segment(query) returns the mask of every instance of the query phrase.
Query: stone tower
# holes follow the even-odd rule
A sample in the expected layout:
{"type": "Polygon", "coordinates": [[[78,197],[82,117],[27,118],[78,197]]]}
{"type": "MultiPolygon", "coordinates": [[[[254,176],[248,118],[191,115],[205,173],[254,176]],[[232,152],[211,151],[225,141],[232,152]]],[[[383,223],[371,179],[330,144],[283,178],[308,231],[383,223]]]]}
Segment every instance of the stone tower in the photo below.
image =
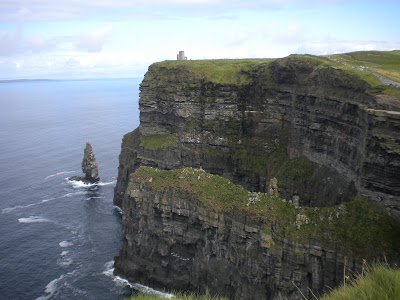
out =
{"type": "Polygon", "coordinates": [[[186,60],[187,60],[187,58],[184,54],[184,51],[179,51],[179,53],[177,55],[177,60],[183,60],[181,61],[186,60]]]}

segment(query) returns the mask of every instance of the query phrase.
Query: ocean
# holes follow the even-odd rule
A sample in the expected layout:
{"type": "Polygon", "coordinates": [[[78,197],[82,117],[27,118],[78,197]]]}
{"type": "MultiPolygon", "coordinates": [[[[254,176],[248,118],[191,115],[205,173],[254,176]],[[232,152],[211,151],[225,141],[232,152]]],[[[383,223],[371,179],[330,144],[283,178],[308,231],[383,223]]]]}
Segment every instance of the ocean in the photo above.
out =
{"type": "Polygon", "coordinates": [[[0,295],[0,299],[121,299],[132,294],[128,283],[112,275],[113,260],[121,245],[121,213],[112,203],[118,168],[118,157],[123,135],[135,129],[139,124],[138,97],[141,78],[127,79],[60,81],[41,81],[0,83],[0,295]],[[67,180],[71,175],[82,175],[81,164],[86,140],[91,143],[99,168],[100,182],[92,186],[67,180]]]}

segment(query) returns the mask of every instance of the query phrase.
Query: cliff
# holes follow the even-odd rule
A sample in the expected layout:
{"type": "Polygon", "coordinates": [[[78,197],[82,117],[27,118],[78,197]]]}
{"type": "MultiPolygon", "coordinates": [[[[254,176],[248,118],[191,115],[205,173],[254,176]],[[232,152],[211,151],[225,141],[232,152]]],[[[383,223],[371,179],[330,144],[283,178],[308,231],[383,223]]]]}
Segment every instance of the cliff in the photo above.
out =
{"type": "MultiPolygon", "coordinates": [[[[379,257],[389,249],[372,249],[366,241],[359,243],[347,242],[350,237],[331,224],[326,228],[318,221],[320,231],[303,235],[304,240],[298,240],[299,233],[288,227],[310,220],[312,216],[288,209],[296,215],[287,218],[287,226],[267,215],[257,221],[249,221],[256,211],[248,211],[235,213],[200,204],[191,190],[167,188],[156,190],[137,179],[139,167],[144,166],[165,170],[175,170],[187,167],[201,168],[210,174],[221,175],[234,185],[238,184],[249,192],[266,193],[271,179],[277,178],[277,193],[286,203],[294,201],[302,207],[317,207],[316,217],[324,219],[318,210],[336,207],[332,214],[340,213],[339,204],[354,206],[354,199],[364,197],[376,202],[394,219],[400,219],[400,105],[396,97],[384,94],[354,71],[335,69],[320,57],[294,56],[276,60],[168,61],[151,65],[140,87],[140,127],[124,136],[121,149],[119,170],[114,202],[123,208],[123,247],[116,259],[116,272],[134,280],[157,286],[207,291],[239,298],[275,299],[280,296],[298,297],[293,281],[305,292],[307,286],[318,292],[341,282],[345,252],[352,257],[347,266],[356,271],[365,257],[379,257]],[[278,250],[273,247],[263,247],[267,242],[279,245],[278,250]],[[333,235],[327,243],[323,241],[326,235],[333,235]],[[339,249],[337,243],[348,246],[339,249]],[[150,254],[151,260],[144,258],[150,254]]],[[[387,221],[398,239],[398,226],[387,221]]],[[[363,227],[368,233],[371,222],[366,222],[363,227]]]]}
{"type": "Polygon", "coordinates": [[[120,206],[129,175],[140,165],[169,169],[187,167],[201,167],[211,173],[221,175],[251,191],[266,192],[266,182],[273,177],[278,178],[280,194],[288,200],[298,194],[301,205],[314,206],[329,206],[351,200],[356,196],[367,196],[382,204],[394,217],[400,218],[400,103],[387,96],[373,94],[369,85],[354,74],[324,66],[318,58],[296,56],[278,60],[262,60],[165,62],[151,65],[140,87],[140,127],[124,138],[120,157],[119,176],[114,198],[115,204],[120,206]]]}
{"type": "Polygon", "coordinates": [[[200,169],[187,168],[170,171],[165,171],[141,166],[130,178],[123,204],[123,247],[115,261],[116,274],[126,277],[133,282],[140,282],[154,287],[195,291],[239,299],[303,299],[301,293],[311,298],[310,288],[314,294],[323,293],[343,281],[343,272],[350,276],[362,271],[363,260],[384,259],[393,264],[399,262],[399,244],[400,229],[396,223],[372,201],[359,200],[328,208],[295,207],[281,199],[264,194],[250,192],[222,177],[210,174],[200,169]]]}

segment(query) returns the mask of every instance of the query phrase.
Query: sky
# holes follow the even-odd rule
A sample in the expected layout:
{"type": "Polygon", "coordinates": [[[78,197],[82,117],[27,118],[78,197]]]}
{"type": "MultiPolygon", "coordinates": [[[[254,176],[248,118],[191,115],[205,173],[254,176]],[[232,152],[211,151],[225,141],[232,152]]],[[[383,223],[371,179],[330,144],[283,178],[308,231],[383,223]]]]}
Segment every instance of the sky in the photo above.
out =
{"type": "Polygon", "coordinates": [[[291,54],[329,54],[363,50],[389,50],[400,49],[400,0],[210,0],[0,0],[0,80],[13,79],[68,79],[142,77],[152,63],[165,60],[175,60],[178,51],[183,50],[188,59],[264,58],[284,57],[291,54]]]}

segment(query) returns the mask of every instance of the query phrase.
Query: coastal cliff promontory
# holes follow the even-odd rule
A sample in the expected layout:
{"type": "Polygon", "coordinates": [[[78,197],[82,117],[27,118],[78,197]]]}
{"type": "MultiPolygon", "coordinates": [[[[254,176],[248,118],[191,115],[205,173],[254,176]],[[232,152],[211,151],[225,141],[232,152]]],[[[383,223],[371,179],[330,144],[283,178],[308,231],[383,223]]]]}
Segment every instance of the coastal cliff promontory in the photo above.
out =
{"type": "Polygon", "coordinates": [[[151,65],[140,87],[140,127],[124,136],[121,149],[119,170],[114,203],[122,208],[124,245],[115,261],[116,273],[137,281],[159,287],[195,290],[242,299],[275,299],[285,296],[295,299],[300,297],[299,290],[309,294],[308,286],[315,292],[323,292],[343,281],[343,267],[356,271],[362,266],[363,259],[387,256],[388,261],[397,262],[400,212],[400,105],[395,96],[385,94],[355,72],[332,67],[322,57],[292,56],[283,59],[263,60],[167,61],[151,65]],[[213,188],[206,183],[197,191],[184,172],[196,174],[197,181],[206,178],[225,178],[224,188],[213,188]],[[366,232],[361,239],[355,238],[362,230],[366,232]],[[183,173],[174,177],[165,171],[183,173]],[[221,203],[213,194],[227,200],[221,203]],[[224,189],[233,185],[239,190],[224,189]]]}

